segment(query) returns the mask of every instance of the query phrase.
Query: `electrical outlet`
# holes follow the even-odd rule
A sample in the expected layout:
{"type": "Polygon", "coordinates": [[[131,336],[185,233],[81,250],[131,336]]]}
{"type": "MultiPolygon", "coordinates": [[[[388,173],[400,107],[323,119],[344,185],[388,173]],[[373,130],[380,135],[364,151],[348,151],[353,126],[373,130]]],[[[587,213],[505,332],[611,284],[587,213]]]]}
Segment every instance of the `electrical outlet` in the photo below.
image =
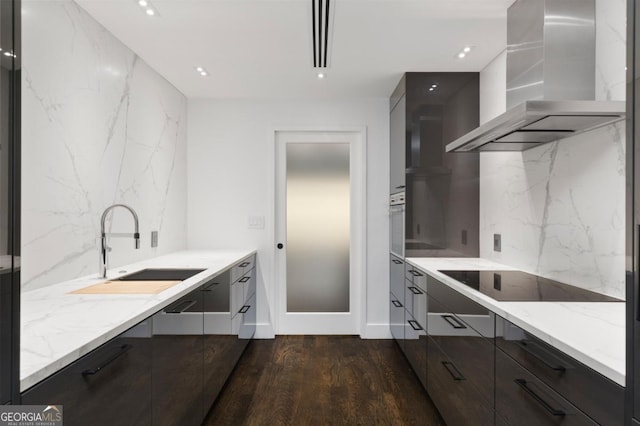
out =
{"type": "Polygon", "coordinates": [[[467,235],[467,230],[465,230],[463,229],[461,233],[461,242],[463,245],[467,245],[468,238],[467,235]]]}
{"type": "Polygon", "coordinates": [[[499,252],[501,252],[501,234],[494,234],[494,237],[493,242],[494,240],[493,247],[494,251],[499,252]]]}
{"type": "Polygon", "coordinates": [[[158,247],[158,231],[152,231],[151,234],[151,247],[153,248],[158,247]]]}

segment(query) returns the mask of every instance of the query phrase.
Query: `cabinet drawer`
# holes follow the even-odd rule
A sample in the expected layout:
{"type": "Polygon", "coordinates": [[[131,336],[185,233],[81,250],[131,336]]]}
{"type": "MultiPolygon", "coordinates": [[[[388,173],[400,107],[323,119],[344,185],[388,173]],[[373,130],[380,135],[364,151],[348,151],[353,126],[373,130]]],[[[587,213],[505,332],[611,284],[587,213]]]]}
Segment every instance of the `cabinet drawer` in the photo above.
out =
{"type": "Polygon", "coordinates": [[[405,281],[404,294],[405,308],[410,315],[426,330],[427,326],[427,297],[426,292],[407,280],[405,281]]]}
{"type": "Polygon", "coordinates": [[[238,338],[247,340],[252,338],[254,334],[256,325],[256,305],[255,303],[256,299],[254,294],[249,300],[245,301],[232,320],[232,326],[233,334],[238,335],[238,338]]]}
{"type": "Polygon", "coordinates": [[[404,322],[405,310],[402,302],[397,299],[393,293],[390,293],[390,303],[389,307],[390,311],[390,331],[393,337],[400,346],[403,350],[404,330],[404,322]]]}
{"type": "MultiPolygon", "coordinates": [[[[390,291],[399,298],[403,299],[404,295],[405,267],[405,262],[401,259],[393,255],[390,255],[390,291]]],[[[402,302],[404,300],[399,300],[402,302]]]]}
{"type": "Polygon", "coordinates": [[[405,355],[424,387],[426,388],[427,384],[427,336],[425,328],[419,324],[419,322],[407,312],[405,314],[404,348],[403,348],[405,355]]]}
{"type": "Polygon", "coordinates": [[[542,341],[519,327],[501,317],[497,317],[496,338],[496,345],[520,364],[561,395],[582,410],[599,423],[605,425],[616,425],[623,424],[624,416],[624,389],[605,377],[576,360],[542,341]]]}
{"type": "Polygon", "coordinates": [[[493,407],[486,397],[473,386],[459,370],[456,364],[451,359],[447,357],[435,341],[429,336],[427,345],[428,349],[427,361],[428,365],[428,373],[427,389],[430,396],[446,422],[450,425],[494,425],[493,407]]]}
{"type": "MultiPolygon", "coordinates": [[[[437,300],[440,305],[438,309],[454,314],[472,328],[485,337],[489,338],[493,338],[495,333],[494,328],[494,315],[490,310],[475,302],[471,299],[438,280],[429,276],[427,286],[427,295],[437,300]]],[[[434,311],[430,305],[428,309],[430,316],[434,311]]]]}
{"type": "Polygon", "coordinates": [[[253,255],[243,260],[231,269],[231,281],[234,282],[244,276],[248,271],[252,270],[255,266],[255,255],[253,255]]]}
{"type": "Polygon", "coordinates": [[[496,408],[497,414],[504,418],[510,425],[529,425],[533,426],[548,425],[593,425],[597,424],[572,404],[550,388],[503,352],[499,348],[496,352],[496,408]]]}
{"type": "Polygon", "coordinates": [[[151,340],[148,323],[146,321],[108,342],[26,391],[22,395],[22,403],[26,405],[64,405],[64,425],[125,425],[151,424],[151,370],[149,366],[151,361],[151,340]]]}
{"type": "MultiPolygon", "coordinates": [[[[428,302],[430,316],[428,320],[428,333],[433,341],[437,343],[439,347],[455,364],[458,370],[487,400],[493,407],[494,383],[494,357],[495,347],[493,341],[486,338],[453,313],[449,311],[436,299],[429,295],[428,302]]],[[[493,323],[493,313],[488,319],[493,323]]]]}
{"type": "Polygon", "coordinates": [[[426,291],[426,274],[417,268],[407,263],[406,272],[405,276],[407,280],[409,280],[426,291]]]}
{"type": "Polygon", "coordinates": [[[236,281],[232,284],[231,289],[232,295],[231,293],[232,316],[236,315],[251,295],[255,293],[255,270],[252,270],[236,281]]]}

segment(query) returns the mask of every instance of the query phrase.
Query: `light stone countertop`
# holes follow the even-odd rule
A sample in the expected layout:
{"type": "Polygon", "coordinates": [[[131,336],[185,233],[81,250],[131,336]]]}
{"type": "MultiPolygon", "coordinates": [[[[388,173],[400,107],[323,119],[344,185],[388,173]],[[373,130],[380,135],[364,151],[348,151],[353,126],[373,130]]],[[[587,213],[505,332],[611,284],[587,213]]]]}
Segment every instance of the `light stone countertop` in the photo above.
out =
{"type": "Polygon", "coordinates": [[[473,258],[407,258],[407,262],[420,269],[497,314],[558,349],[564,352],[620,385],[625,386],[626,364],[626,338],[625,303],[607,302],[501,302],[483,294],[437,271],[440,270],[515,270],[513,268],[483,259],[473,258]]]}
{"type": "Polygon", "coordinates": [[[253,254],[256,250],[218,250],[214,251],[184,251],[158,257],[126,266],[114,268],[107,273],[110,280],[145,268],[206,268],[206,270],[158,294],[131,295],[67,294],[72,291],[104,281],[97,274],[22,293],[21,302],[20,389],[25,390],[162,309],[205,282],[213,276],[227,269],[253,254]]]}

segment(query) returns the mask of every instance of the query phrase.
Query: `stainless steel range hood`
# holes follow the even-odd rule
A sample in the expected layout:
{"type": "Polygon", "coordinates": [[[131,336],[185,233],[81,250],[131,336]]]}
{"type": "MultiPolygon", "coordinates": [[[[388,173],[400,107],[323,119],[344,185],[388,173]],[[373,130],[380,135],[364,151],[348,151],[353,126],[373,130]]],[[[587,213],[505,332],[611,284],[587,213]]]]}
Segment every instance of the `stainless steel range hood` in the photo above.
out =
{"type": "Polygon", "coordinates": [[[493,151],[521,151],[563,138],[573,136],[623,119],[625,114],[625,101],[594,101],[595,95],[595,0],[518,0],[508,9],[507,28],[507,112],[497,117],[447,145],[446,152],[493,151]]]}
{"type": "Polygon", "coordinates": [[[523,151],[550,142],[571,136],[606,125],[624,118],[625,101],[541,101],[526,101],[454,141],[446,146],[446,152],[491,151],[523,151]]]}

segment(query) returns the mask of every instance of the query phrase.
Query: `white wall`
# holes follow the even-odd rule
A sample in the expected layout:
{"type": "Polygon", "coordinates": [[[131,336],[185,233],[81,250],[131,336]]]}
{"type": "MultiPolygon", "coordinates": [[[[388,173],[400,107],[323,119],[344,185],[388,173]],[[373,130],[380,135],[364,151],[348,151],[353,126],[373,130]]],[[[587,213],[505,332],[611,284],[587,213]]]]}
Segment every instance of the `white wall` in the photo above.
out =
{"type": "MultiPolygon", "coordinates": [[[[133,250],[133,240],[112,240],[111,266],[125,264],[186,248],[186,98],[71,0],[23,0],[22,28],[23,66],[22,102],[22,288],[28,290],[98,272],[98,244],[100,215],[107,206],[117,202],[131,205],[139,214],[142,239],[141,250],[133,250]],[[159,230],[159,248],[150,248],[150,230],[159,230]]],[[[122,210],[116,211],[112,231],[117,232],[133,232],[132,219],[122,210]]]]}
{"type": "Polygon", "coordinates": [[[270,131],[278,127],[306,126],[324,128],[335,126],[367,126],[367,238],[366,319],[367,323],[363,330],[363,337],[389,337],[388,320],[388,244],[389,112],[387,99],[345,101],[267,101],[189,100],[188,141],[188,248],[234,248],[257,247],[259,251],[258,298],[258,337],[272,337],[274,312],[270,312],[269,306],[274,306],[273,293],[273,268],[275,252],[272,184],[273,158],[270,148],[270,131]],[[267,227],[263,230],[248,229],[248,216],[265,216],[267,227]]]}
{"type": "MultiPolygon", "coordinates": [[[[481,256],[581,287],[623,298],[625,293],[624,279],[625,231],[625,155],[624,122],[519,153],[481,153],[481,200],[480,204],[481,256]],[[502,234],[502,253],[493,252],[493,233],[502,234]]],[[[596,0],[596,100],[625,100],[625,35],[626,13],[624,0],[596,0]]],[[[504,52],[481,72],[481,122],[485,122],[505,110],[506,69],[504,52]]]]}

